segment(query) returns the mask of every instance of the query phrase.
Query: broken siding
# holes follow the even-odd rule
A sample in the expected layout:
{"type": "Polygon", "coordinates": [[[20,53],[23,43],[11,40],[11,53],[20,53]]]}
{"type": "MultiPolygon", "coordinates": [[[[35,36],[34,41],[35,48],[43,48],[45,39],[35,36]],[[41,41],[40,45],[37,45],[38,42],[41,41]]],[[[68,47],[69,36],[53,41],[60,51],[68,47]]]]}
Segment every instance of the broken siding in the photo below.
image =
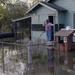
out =
{"type": "Polygon", "coordinates": [[[68,10],[67,14],[66,12],[66,16],[65,25],[67,26],[68,25],[72,27],[73,29],[73,13],[75,10],[75,0],[56,0],[54,3],[68,10]]]}

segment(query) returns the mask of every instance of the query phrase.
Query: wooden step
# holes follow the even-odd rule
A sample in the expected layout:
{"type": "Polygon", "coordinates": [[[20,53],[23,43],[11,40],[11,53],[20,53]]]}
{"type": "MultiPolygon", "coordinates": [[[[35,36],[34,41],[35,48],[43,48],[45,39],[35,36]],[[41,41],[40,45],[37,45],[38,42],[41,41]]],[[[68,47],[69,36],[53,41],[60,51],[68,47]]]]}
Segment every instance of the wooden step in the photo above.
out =
{"type": "Polygon", "coordinates": [[[45,45],[52,46],[54,45],[54,41],[50,41],[45,43],[47,44],[45,45]]]}

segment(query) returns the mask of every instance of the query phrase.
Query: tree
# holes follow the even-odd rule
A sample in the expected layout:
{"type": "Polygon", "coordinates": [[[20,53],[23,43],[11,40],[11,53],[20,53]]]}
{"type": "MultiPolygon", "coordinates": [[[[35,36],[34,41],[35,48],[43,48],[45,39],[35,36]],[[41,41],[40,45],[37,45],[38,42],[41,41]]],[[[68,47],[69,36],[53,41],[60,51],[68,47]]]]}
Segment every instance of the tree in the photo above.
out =
{"type": "Polygon", "coordinates": [[[8,29],[10,25],[12,19],[20,18],[25,16],[25,13],[28,9],[27,3],[25,2],[23,2],[19,0],[17,0],[13,3],[12,4],[12,0],[0,0],[0,30],[5,32],[9,30],[8,29]]]}
{"type": "Polygon", "coordinates": [[[28,7],[26,2],[23,2],[19,0],[16,0],[15,3],[7,2],[7,7],[9,12],[11,16],[11,19],[14,19],[19,18],[24,16],[26,11],[28,10],[28,7]]]}

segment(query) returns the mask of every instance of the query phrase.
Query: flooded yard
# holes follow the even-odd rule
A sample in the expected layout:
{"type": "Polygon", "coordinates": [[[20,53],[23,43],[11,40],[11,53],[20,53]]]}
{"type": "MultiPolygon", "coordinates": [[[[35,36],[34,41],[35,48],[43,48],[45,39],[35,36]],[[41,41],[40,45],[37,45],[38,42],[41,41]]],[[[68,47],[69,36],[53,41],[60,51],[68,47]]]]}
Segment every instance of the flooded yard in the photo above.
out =
{"type": "Polygon", "coordinates": [[[3,45],[3,49],[1,45],[0,47],[0,63],[1,67],[0,67],[3,71],[3,66],[4,68],[4,70],[7,75],[9,74],[12,75],[10,74],[15,75],[61,75],[59,74],[64,75],[75,75],[75,51],[63,52],[61,52],[57,53],[56,50],[49,48],[43,45],[39,46],[31,47],[31,55],[32,63],[30,64],[28,64],[28,51],[26,46],[25,45],[21,45],[17,44],[18,45],[3,45]],[[4,50],[4,64],[3,64],[2,60],[3,62],[2,57],[2,50],[4,50]]]}
{"type": "Polygon", "coordinates": [[[66,52],[61,52],[58,54],[57,52],[57,56],[55,62],[56,66],[55,67],[56,70],[55,71],[56,75],[61,75],[59,74],[64,75],[75,75],[75,51],[70,51],[66,52]]]}

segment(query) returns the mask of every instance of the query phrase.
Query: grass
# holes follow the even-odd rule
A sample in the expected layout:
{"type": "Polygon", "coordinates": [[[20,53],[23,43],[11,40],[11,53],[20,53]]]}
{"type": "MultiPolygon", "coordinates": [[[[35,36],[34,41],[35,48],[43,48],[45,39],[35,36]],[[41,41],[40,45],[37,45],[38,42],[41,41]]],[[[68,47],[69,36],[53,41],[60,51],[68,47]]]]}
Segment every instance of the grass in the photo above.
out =
{"type": "Polygon", "coordinates": [[[43,54],[39,54],[37,55],[33,55],[32,58],[33,61],[37,59],[38,59],[40,63],[44,64],[46,62],[47,58],[47,56],[43,54]]]}

